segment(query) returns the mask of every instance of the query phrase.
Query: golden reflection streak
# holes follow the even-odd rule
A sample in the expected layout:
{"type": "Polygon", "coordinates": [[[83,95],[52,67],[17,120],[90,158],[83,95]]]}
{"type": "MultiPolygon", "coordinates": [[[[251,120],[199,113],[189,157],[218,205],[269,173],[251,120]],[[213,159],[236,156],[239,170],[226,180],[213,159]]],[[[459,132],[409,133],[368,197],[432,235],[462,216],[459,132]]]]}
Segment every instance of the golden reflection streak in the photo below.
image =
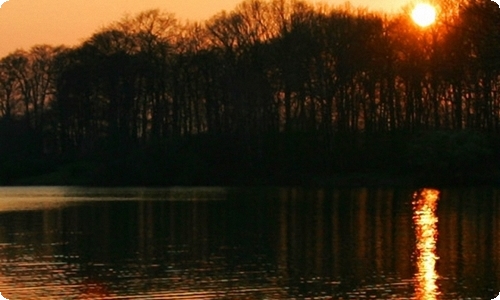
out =
{"type": "Polygon", "coordinates": [[[416,262],[417,266],[416,283],[416,299],[423,300],[435,300],[439,292],[436,283],[438,276],[435,269],[436,261],[438,258],[436,254],[436,244],[438,235],[437,226],[438,219],[435,213],[439,196],[439,191],[432,189],[423,189],[414,193],[413,202],[413,220],[415,228],[416,240],[416,262]]]}

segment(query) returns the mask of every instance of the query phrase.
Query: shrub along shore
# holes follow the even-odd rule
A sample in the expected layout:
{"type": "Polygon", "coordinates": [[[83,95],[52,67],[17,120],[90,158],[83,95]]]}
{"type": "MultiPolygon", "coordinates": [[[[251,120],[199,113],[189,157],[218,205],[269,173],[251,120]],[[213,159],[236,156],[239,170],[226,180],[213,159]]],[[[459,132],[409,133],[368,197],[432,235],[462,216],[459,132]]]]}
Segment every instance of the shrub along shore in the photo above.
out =
{"type": "Polygon", "coordinates": [[[253,137],[231,136],[211,136],[201,135],[147,148],[129,148],[114,152],[104,148],[102,153],[95,153],[84,158],[70,161],[55,157],[29,161],[21,161],[2,166],[2,185],[59,185],[120,186],[137,185],[146,186],[198,185],[311,185],[356,186],[494,185],[500,183],[500,165],[496,159],[500,153],[500,144],[495,137],[472,131],[428,131],[411,136],[402,132],[398,134],[372,136],[366,135],[333,136],[330,141],[310,133],[253,137]]]}

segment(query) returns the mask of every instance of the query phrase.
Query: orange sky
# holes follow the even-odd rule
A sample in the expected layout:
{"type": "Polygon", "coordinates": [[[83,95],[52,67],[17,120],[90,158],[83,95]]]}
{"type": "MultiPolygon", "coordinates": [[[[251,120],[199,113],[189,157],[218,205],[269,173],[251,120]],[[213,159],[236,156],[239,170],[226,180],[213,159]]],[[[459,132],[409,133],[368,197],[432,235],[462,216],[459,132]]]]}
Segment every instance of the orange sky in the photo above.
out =
{"type": "MultiPolygon", "coordinates": [[[[0,7],[0,58],[19,48],[27,49],[36,44],[44,44],[57,45],[64,44],[70,46],[78,44],[102,26],[119,19],[126,13],[134,14],[149,9],[158,8],[175,13],[179,19],[204,20],[222,10],[231,10],[242,0],[102,0],[9,0],[0,7]]],[[[352,0],[350,4],[376,10],[397,11],[408,1],[404,0],[352,0]]],[[[324,2],[339,5],[345,2],[344,0],[329,0],[324,2]]]]}

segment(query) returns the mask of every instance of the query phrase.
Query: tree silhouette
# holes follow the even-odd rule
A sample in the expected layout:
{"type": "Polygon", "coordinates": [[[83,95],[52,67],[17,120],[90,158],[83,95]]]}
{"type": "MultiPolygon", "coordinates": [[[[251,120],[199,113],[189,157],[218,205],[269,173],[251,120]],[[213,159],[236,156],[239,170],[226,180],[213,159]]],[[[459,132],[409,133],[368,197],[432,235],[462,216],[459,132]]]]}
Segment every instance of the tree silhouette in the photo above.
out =
{"type": "MultiPolygon", "coordinates": [[[[454,2],[442,0],[440,17],[437,23],[425,29],[416,26],[405,12],[384,16],[348,6],[313,5],[302,1],[274,0],[246,0],[229,12],[222,12],[202,23],[180,23],[173,14],[152,10],[126,17],[99,30],[78,46],[69,48],[41,45],[13,52],[0,60],[0,139],[5,146],[0,147],[3,166],[12,161],[49,161],[49,157],[61,164],[89,161],[101,166],[91,174],[102,173],[102,181],[137,183],[214,182],[225,183],[240,177],[298,179],[307,174],[330,175],[341,172],[364,172],[381,169],[395,171],[411,167],[414,172],[429,172],[428,163],[412,164],[407,150],[434,144],[433,131],[438,137],[443,132],[467,129],[484,132],[477,147],[470,147],[474,163],[481,164],[488,153],[500,153],[500,147],[493,140],[499,128],[500,23],[498,8],[484,0],[454,2]],[[14,133],[23,136],[12,143],[14,133]]],[[[459,135],[450,132],[449,141],[459,135]]],[[[467,160],[455,159],[459,165],[467,160]]],[[[447,170],[464,170],[455,166],[447,170]]]]}

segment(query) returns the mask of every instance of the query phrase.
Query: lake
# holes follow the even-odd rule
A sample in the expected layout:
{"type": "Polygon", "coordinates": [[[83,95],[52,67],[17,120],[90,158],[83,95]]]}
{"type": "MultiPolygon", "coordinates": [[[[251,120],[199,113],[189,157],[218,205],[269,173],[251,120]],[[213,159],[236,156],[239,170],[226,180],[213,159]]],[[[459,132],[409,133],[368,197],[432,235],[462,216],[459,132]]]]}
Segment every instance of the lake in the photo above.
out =
{"type": "Polygon", "coordinates": [[[424,299],[491,299],[500,293],[500,190],[489,188],[467,188],[442,190],[298,188],[96,188],[71,187],[0,187],[0,293],[9,300],[30,299],[424,299]]]}

